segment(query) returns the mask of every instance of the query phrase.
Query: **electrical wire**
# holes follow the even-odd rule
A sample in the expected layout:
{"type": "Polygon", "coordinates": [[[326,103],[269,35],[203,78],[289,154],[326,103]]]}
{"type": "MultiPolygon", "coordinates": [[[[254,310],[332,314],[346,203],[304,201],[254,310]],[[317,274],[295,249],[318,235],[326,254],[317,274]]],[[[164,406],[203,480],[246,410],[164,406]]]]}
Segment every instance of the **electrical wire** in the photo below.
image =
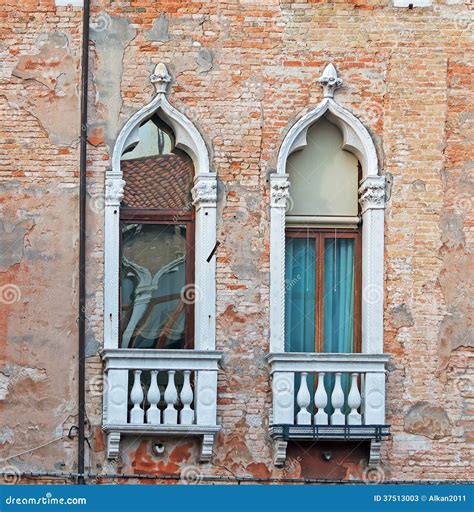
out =
{"type": "Polygon", "coordinates": [[[39,449],[49,445],[55,442],[64,438],[69,437],[68,435],[63,435],[59,437],[49,441],[34,448],[15,454],[15,455],[0,459],[0,462],[4,462],[21,456],[35,451],[39,449]]]}
{"type": "MultiPolygon", "coordinates": [[[[343,484],[348,485],[367,484],[366,480],[353,480],[310,478],[269,477],[233,476],[217,476],[200,475],[196,477],[196,483],[207,482],[223,482],[240,484],[245,482],[262,483],[314,484],[343,484]]],[[[43,478],[65,478],[73,480],[80,478],[101,479],[131,479],[154,480],[172,480],[174,481],[187,480],[180,475],[174,474],[151,475],[147,474],[107,473],[98,473],[86,472],[82,473],[74,472],[30,472],[20,471],[15,474],[20,477],[43,478]]],[[[413,484],[436,485],[452,484],[463,485],[469,485],[473,482],[462,480],[384,480],[384,484],[400,485],[413,484]]],[[[0,471],[0,475],[12,477],[11,471],[0,471]]]]}

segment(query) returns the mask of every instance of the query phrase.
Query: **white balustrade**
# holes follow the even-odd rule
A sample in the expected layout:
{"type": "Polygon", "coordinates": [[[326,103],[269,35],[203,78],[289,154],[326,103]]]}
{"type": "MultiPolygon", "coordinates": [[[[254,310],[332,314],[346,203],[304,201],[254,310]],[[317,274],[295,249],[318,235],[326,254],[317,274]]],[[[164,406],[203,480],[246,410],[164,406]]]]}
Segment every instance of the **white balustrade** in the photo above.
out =
{"type": "Polygon", "coordinates": [[[153,370],[150,372],[151,380],[150,385],[147,396],[147,399],[150,406],[146,412],[146,423],[157,425],[161,423],[161,412],[158,407],[158,403],[160,402],[160,392],[157,381],[158,370],[153,370]]]}
{"type": "Polygon", "coordinates": [[[311,424],[311,414],[307,409],[310,404],[311,399],[307,383],[307,373],[302,371],[301,378],[300,387],[297,396],[297,404],[299,408],[299,412],[297,414],[297,424],[311,424]]]}
{"type": "Polygon", "coordinates": [[[135,370],[133,373],[134,377],[134,381],[130,395],[130,400],[133,406],[130,412],[130,423],[135,424],[141,424],[160,425],[162,412],[159,406],[160,405],[161,393],[158,383],[159,375],[167,377],[167,383],[163,397],[166,406],[163,411],[163,425],[191,425],[195,423],[195,413],[191,406],[194,401],[194,392],[191,383],[191,370],[186,370],[179,372],[172,370],[161,372],[154,370],[147,372],[150,377],[150,382],[146,396],[146,401],[148,405],[146,412],[142,407],[144,400],[144,396],[143,383],[147,378],[142,376],[143,370],[135,370]],[[177,387],[176,382],[176,375],[182,376],[183,383],[181,388],[177,387]],[[179,411],[179,403],[181,403],[182,407],[179,411]]]}
{"type": "Polygon", "coordinates": [[[325,372],[318,372],[318,381],[317,388],[315,393],[314,402],[317,409],[315,416],[315,425],[328,425],[328,415],[325,411],[328,401],[328,397],[324,382],[325,372]]]}
{"type": "Polygon", "coordinates": [[[143,389],[141,383],[141,370],[134,370],[134,381],[130,395],[130,398],[133,405],[130,415],[130,419],[131,423],[135,424],[139,424],[144,422],[144,411],[141,405],[143,401],[144,397],[143,389]]]}
{"type": "Polygon", "coordinates": [[[183,372],[184,378],[183,386],[182,388],[180,397],[183,407],[180,413],[180,423],[184,425],[191,425],[194,420],[194,411],[190,408],[193,401],[193,392],[190,381],[190,377],[191,373],[188,369],[183,372]]]}
{"type": "Polygon", "coordinates": [[[358,426],[385,425],[385,364],[389,357],[382,354],[335,354],[284,353],[268,355],[274,382],[273,389],[273,424],[291,425],[340,426],[358,426]],[[287,412],[292,410],[282,398],[285,388],[275,383],[293,379],[300,380],[299,388],[293,391],[294,413],[292,421],[287,412]],[[317,382],[312,403],[308,383],[312,381],[317,382]],[[286,419],[278,422],[278,418],[286,419]]]}
{"type": "Polygon", "coordinates": [[[135,349],[121,350],[115,351],[109,350],[112,356],[108,362],[108,392],[106,396],[105,411],[111,419],[115,419],[116,425],[141,425],[146,431],[146,425],[155,426],[162,426],[168,430],[173,425],[190,426],[194,425],[209,426],[216,425],[217,385],[217,362],[220,358],[220,354],[194,351],[143,351],[135,349]],[[126,385],[130,380],[132,384],[131,389],[126,385]],[[126,353],[127,358],[121,356],[126,353]]]}
{"type": "Polygon", "coordinates": [[[213,351],[183,350],[105,349],[102,355],[104,360],[108,386],[104,386],[104,430],[107,434],[107,457],[113,458],[118,456],[119,445],[121,436],[129,433],[151,435],[193,435],[202,437],[201,462],[208,462],[212,456],[214,439],[220,428],[217,422],[217,383],[218,363],[223,354],[213,351]]]}
{"type": "Polygon", "coordinates": [[[358,385],[358,373],[351,373],[351,384],[349,393],[347,399],[347,403],[350,409],[351,409],[347,417],[348,423],[350,425],[361,425],[362,422],[361,415],[358,411],[361,405],[361,396],[358,385]]]}

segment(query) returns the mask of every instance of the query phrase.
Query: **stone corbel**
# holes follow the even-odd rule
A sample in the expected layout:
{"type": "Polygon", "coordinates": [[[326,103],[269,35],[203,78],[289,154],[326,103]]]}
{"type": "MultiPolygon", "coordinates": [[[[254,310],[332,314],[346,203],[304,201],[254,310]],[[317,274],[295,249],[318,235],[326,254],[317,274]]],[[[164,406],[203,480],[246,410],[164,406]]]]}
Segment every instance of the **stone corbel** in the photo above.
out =
{"type": "Polygon", "coordinates": [[[107,459],[116,459],[119,455],[119,449],[121,434],[118,432],[109,432],[107,435],[107,459]]]}
{"type": "Polygon", "coordinates": [[[376,466],[380,465],[381,459],[381,441],[371,440],[370,444],[369,465],[372,466],[376,466]]]}
{"type": "Polygon", "coordinates": [[[215,434],[205,434],[203,436],[201,449],[200,460],[203,463],[207,463],[211,461],[213,454],[213,450],[215,439],[215,434]]]}
{"type": "MultiPolygon", "coordinates": [[[[214,447],[216,435],[212,433],[202,435],[202,442],[200,456],[200,462],[205,463],[209,463],[212,459],[214,452],[214,447]]],[[[107,444],[106,446],[108,459],[116,459],[119,457],[120,449],[121,432],[113,431],[107,433],[107,444]]],[[[285,455],[282,460],[284,462],[286,455],[286,448],[285,450],[285,455]]]]}
{"type": "Polygon", "coordinates": [[[274,439],[274,466],[284,466],[286,459],[286,455],[288,442],[282,439],[274,439]]]}
{"type": "Polygon", "coordinates": [[[372,209],[385,209],[385,176],[369,176],[362,181],[359,190],[359,201],[361,206],[362,214],[367,210],[372,209]]]}

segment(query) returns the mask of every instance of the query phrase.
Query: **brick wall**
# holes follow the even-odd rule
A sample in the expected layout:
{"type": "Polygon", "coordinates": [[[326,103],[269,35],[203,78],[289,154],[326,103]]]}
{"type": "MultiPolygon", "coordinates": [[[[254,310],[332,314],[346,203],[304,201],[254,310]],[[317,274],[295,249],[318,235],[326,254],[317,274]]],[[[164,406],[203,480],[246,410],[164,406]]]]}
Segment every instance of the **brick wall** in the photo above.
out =
{"type": "MultiPolygon", "coordinates": [[[[360,478],[368,454],[364,446],[345,446],[329,464],[321,463],[322,445],[291,446],[288,466],[282,470],[272,466],[272,445],[267,433],[271,401],[268,368],[263,357],[268,351],[269,200],[267,175],[275,169],[278,149],[290,125],[322,99],[317,79],[326,63],[333,61],[346,85],[337,92],[339,101],[362,121],[374,138],[384,173],[393,179],[386,215],[385,351],[393,355],[388,376],[388,419],[393,435],[383,448],[384,477],[402,479],[472,479],[473,402],[471,286],[467,278],[472,266],[472,159],[473,115],[468,102],[472,88],[472,45],[474,22],[468,3],[436,1],[431,8],[395,9],[389,1],[277,1],[229,0],[216,2],[118,1],[93,0],[88,165],[87,319],[87,414],[91,472],[180,473],[184,471],[228,476],[360,478]],[[219,383],[218,417],[223,427],[216,444],[213,465],[198,466],[198,443],[188,439],[168,441],[162,458],[152,454],[150,439],[124,439],[122,461],[107,463],[100,429],[102,372],[99,354],[102,342],[103,184],[114,141],[123,123],[153,96],[148,76],[159,61],[166,62],[173,77],[170,100],[196,124],[210,149],[213,169],[218,173],[217,349],[225,352],[219,383]]],[[[19,470],[73,471],[76,458],[76,440],[66,436],[77,420],[77,343],[78,161],[81,7],[55,7],[53,0],[5,1],[0,8],[3,35],[0,83],[1,132],[0,167],[2,189],[0,279],[3,303],[0,319],[0,380],[2,425],[0,429],[0,457],[19,470]]]]}

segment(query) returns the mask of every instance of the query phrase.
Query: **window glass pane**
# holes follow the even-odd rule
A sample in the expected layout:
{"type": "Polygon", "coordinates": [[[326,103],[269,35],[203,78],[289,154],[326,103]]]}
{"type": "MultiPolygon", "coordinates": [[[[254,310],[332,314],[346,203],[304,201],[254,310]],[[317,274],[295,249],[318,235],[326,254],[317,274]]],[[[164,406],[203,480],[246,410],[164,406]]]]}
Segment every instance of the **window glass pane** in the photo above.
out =
{"type": "Polygon", "coordinates": [[[355,239],[351,238],[326,238],[324,245],[324,352],[341,353],[350,353],[354,351],[353,335],[354,331],[354,262],[355,239]]]}
{"type": "Polygon", "coordinates": [[[171,136],[171,130],[163,125],[163,123],[155,116],[148,120],[139,127],[139,139],[138,143],[122,155],[122,161],[150,156],[170,154],[173,149],[174,143],[171,136]]]}
{"type": "Polygon", "coordinates": [[[291,352],[315,352],[315,301],[316,257],[315,240],[310,238],[293,238],[289,237],[286,239],[285,274],[286,299],[285,304],[285,350],[291,352]]]}
{"type": "Polygon", "coordinates": [[[322,119],[307,130],[307,146],[289,156],[286,170],[289,175],[290,183],[291,208],[288,212],[289,216],[295,215],[304,216],[358,216],[358,160],[354,155],[342,149],[342,134],[339,128],[325,119],[322,119]]]}
{"type": "Polygon", "coordinates": [[[181,299],[181,291],[186,283],[186,225],[146,224],[122,224],[122,231],[122,344],[122,348],[182,348],[186,345],[185,332],[185,305],[181,299]]]}
{"type": "Polygon", "coordinates": [[[121,168],[125,182],[124,196],[122,206],[132,208],[183,209],[192,209],[191,194],[193,175],[193,162],[185,153],[175,149],[171,129],[167,127],[157,118],[153,117],[143,124],[139,130],[139,142],[134,148],[123,154],[121,161],[121,168]]]}

